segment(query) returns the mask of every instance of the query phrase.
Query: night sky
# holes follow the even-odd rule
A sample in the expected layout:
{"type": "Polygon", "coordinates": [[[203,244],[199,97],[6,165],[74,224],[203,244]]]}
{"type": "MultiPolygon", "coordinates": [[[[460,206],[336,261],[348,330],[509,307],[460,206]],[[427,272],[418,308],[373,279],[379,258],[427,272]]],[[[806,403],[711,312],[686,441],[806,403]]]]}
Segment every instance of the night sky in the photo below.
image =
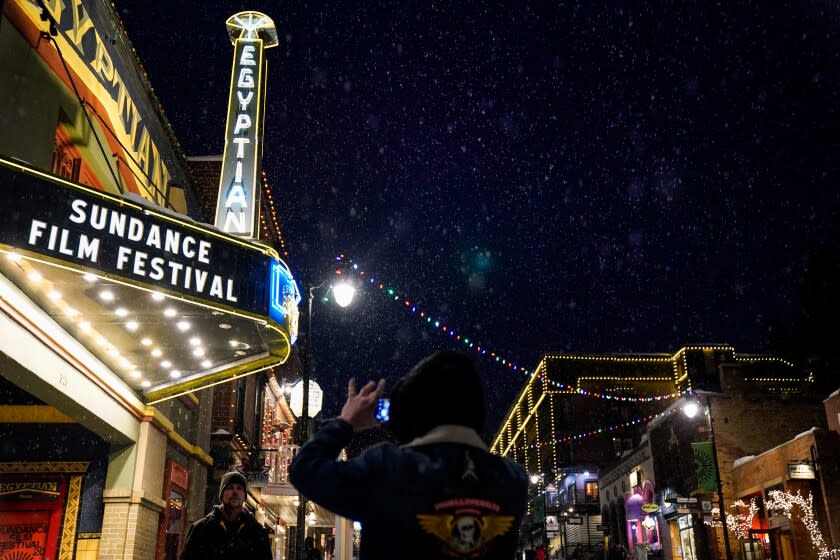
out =
{"type": "MultiPolygon", "coordinates": [[[[531,369],[544,352],[671,352],[697,342],[727,342],[743,353],[772,351],[791,325],[800,325],[804,299],[814,300],[814,262],[837,259],[840,51],[840,12],[832,2],[718,2],[603,3],[280,2],[114,2],[187,156],[222,153],[232,54],[224,23],[229,15],[251,8],[273,17],[282,43],[270,51],[264,165],[273,188],[289,254],[287,261],[301,284],[316,283],[329,274],[334,256],[345,252],[363,269],[465,336],[531,369]]],[[[392,382],[421,356],[455,344],[376,289],[367,288],[351,308],[341,311],[316,301],[314,321],[315,377],[326,390],[325,413],[337,413],[348,377],[388,376],[392,382]]],[[[488,434],[494,431],[526,377],[477,356],[486,377],[491,410],[488,434]]]]}

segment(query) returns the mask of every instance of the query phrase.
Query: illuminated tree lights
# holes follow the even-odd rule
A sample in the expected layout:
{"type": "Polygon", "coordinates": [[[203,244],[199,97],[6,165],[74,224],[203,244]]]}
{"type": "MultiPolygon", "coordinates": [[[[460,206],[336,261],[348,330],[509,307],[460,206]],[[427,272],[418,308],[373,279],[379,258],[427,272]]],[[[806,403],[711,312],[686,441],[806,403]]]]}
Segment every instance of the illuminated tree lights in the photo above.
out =
{"type": "MultiPolygon", "coordinates": [[[[741,500],[735,501],[729,508],[737,508],[738,513],[726,515],[727,527],[740,539],[744,539],[749,538],[749,531],[752,527],[753,521],[758,511],[758,506],[755,498],[751,498],[749,505],[741,500]],[[741,513],[743,509],[747,509],[747,513],[741,513]]],[[[711,519],[704,519],[704,524],[717,528],[723,527],[719,507],[713,507],[711,511],[711,519]]]]}
{"type": "Polygon", "coordinates": [[[809,532],[813,548],[816,549],[819,560],[831,560],[840,559],[840,549],[830,549],[827,545],[819,528],[818,522],[814,514],[813,505],[813,495],[809,492],[807,500],[797,491],[795,495],[786,491],[773,490],[768,493],[770,498],[766,504],[767,511],[774,510],[793,520],[793,508],[798,507],[801,512],[800,520],[809,532]]]}

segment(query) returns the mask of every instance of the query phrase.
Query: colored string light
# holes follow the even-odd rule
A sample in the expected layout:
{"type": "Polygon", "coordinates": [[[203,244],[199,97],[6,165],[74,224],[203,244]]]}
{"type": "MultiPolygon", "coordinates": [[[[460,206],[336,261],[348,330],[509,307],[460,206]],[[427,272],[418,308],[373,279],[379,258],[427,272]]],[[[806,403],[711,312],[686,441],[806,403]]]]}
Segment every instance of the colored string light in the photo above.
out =
{"type": "Polygon", "coordinates": [[[684,390],[660,395],[648,396],[635,396],[619,395],[586,390],[570,386],[548,378],[543,374],[537,374],[521,365],[517,362],[497,352],[487,345],[479,343],[463,334],[449,323],[430,314],[410,298],[402,294],[398,290],[379,281],[354,265],[350,270],[364,278],[390,300],[399,303],[405,310],[418,318],[420,322],[443,336],[447,336],[460,343],[467,349],[497,364],[528,377],[536,376],[562,392],[609,401],[630,402],[649,402],[676,399],[684,395],[684,390]]]}
{"type": "Polygon", "coordinates": [[[593,437],[604,435],[633,426],[649,422],[654,419],[672,414],[679,409],[673,409],[661,413],[644,416],[633,420],[599,428],[576,434],[571,434],[549,441],[538,442],[526,445],[516,447],[517,452],[532,449],[537,449],[545,447],[558,445],[593,437]]]}

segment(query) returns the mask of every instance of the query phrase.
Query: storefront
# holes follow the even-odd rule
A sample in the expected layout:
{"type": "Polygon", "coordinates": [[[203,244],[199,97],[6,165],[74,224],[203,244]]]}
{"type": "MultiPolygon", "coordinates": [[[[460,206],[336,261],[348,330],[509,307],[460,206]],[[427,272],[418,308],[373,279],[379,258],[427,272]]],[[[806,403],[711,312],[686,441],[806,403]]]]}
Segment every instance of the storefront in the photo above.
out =
{"type": "Polygon", "coordinates": [[[602,474],[601,507],[610,548],[620,544],[640,558],[669,558],[671,543],[676,536],[668,533],[669,521],[676,510],[668,501],[667,495],[657,491],[652,452],[648,441],[627,456],[612,469],[602,474]]]}
{"type": "MultiPolygon", "coordinates": [[[[0,44],[0,184],[6,199],[0,224],[0,460],[0,554],[5,558],[175,558],[187,525],[204,514],[210,455],[211,391],[202,389],[268,369],[287,360],[296,328],[298,293],[291,273],[272,248],[203,225],[210,217],[200,215],[185,160],[111,4],[97,1],[35,3],[13,0],[3,3],[0,44]]],[[[270,511],[257,516],[275,531],[270,511]]],[[[256,511],[260,507],[252,495],[248,500],[256,511]]]]}

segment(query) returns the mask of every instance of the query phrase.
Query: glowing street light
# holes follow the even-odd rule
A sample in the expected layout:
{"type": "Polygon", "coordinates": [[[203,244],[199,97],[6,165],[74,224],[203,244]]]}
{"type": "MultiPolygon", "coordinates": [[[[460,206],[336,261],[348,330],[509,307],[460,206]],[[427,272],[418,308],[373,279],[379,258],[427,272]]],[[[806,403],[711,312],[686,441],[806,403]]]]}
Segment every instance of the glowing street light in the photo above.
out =
{"type": "Polygon", "coordinates": [[[698,402],[693,400],[690,400],[684,405],[683,410],[684,414],[689,418],[694,418],[699,411],[700,410],[700,406],[698,402]]]}
{"type": "Polygon", "coordinates": [[[346,281],[341,281],[332,287],[333,297],[336,304],[343,308],[348,307],[352,302],[354,298],[356,290],[353,285],[346,281]]]}
{"type": "MultiPolygon", "coordinates": [[[[309,404],[309,397],[310,381],[312,373],[312,327],[313,305],[316,291],[325,285],[326,280],[317,285],[309,285],[306,290],[307,294],[306,303],[307,307],[303,365],[301,404],[301,413],[298,420],[301,426],[298,436],[299,444],[303,445],[309,438],[310,434],[309,421],[310,415],[309,404]]],[[[299,492],[298,497],[296,530],[298,558],[302,558],[307,525],[314,525],[315,521],[314,514],[306,515],[308,499],[299,492]]],[[[333,301],[342,308],[348,307],[353,301],[356,290],[350,282],[342,278],[337,283],[329,287],[333,294],[333,301]]],[[[346,261],[342,255],[338,258],[342,266],[346,266],[346,261]]],[[[336,274],[342,274],[338,270],[336,274]]]]}
{"type": "MultiPolygon", "coordinates": [[[[723,485],[720,473],[717,450],[713,428],[711,410],[711,403],[707,398],[704,405],[708,432],[711,445],[715,474],[717,481],[718,507],[719,506],[725,552],[725,560],[732,560],[732,556],[728,534],[728,530],[727,516],[724,503],[723,485]]],[[[701,403],[697,400],[688,400],[683,408],[683,412],[689,419],[693,419],[701,409],[701,403]]]]}

